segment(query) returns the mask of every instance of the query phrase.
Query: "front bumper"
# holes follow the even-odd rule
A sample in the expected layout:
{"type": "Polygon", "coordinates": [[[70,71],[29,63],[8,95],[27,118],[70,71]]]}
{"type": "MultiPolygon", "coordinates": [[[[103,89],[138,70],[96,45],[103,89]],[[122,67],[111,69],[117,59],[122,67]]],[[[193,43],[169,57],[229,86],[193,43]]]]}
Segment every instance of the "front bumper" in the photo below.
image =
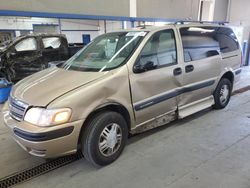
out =
{"type": "Polygon", "coordinates": [[[8,127],[13,137],[18,144],[25,150],[32,155],[45,158],[52,158],[70,154],[75,153],[77,150],[78,140],[81,128],[83,124],[83,120],[79,120],[77,121],[55,126],[49,127],[38,127],[23,121],[19,122],[11,118],[8,110],[3,109],[3,116],[5,125],[8,127]]]}

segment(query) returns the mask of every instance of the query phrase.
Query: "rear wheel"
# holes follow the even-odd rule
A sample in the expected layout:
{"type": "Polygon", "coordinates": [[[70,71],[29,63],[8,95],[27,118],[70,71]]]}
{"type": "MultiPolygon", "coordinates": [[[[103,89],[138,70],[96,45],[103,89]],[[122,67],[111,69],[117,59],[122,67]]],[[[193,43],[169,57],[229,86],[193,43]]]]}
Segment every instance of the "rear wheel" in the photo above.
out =
{"type": "Polygon", "coordinates": [[[81,142],[82,146],[82,152],[85,158],[90,162],[97,166],[104,166],[109,164],[116,160],[120,155],[125,147],[128,135],[128,130],[126,122],[123,117],[119,113],[115,112],[107,111],[109,112],[103,112],[99,113],[92,118],[88,123],[83,135],[81,142]]]}
{"type": "Polygon", "coordinates": [[[219,83],[214,93],[214,97],[215,101],[214,108],[217,109],[221,109],[225,108],[228,104],[230,100],[232,91],[232,85],[231,81],[225,78],[222,78],[219,83]]]}

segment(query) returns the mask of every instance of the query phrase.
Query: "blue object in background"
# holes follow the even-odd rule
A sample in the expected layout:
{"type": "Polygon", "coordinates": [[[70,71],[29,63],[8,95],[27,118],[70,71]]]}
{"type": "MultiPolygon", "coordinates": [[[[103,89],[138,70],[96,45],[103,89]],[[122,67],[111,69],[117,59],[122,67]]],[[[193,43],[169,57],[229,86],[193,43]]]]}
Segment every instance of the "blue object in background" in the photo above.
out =
{"type": "Polygon", "coordinates": [[[12,83],[8,82],[5,78],[0,78],[0,103],[5,103],[3,102],[7,101],[8,98],[10,94],[12,86],[12,83]]]}
{"type": "Polygon", "coordinates": [[[84,46],[88,44],[89,42],[90,44],[91,39],[90,34],[83,34],[82,37],[83,42],[84,46]]]}
{"type": "Polygon", "coordinates": [[[244,40],[242,50],[243,56],[243,60],[241,61],[243,61],[242,65],[245,66],[249,65],[248,64],[247,56],[248,42],[247,40],[244,40]]]}
{"type": "Polygon", "coordinates": [[[249,66],[250,62],[250,51],[249,49],[248,60],[246,63],[246,66],[249,66]]]}

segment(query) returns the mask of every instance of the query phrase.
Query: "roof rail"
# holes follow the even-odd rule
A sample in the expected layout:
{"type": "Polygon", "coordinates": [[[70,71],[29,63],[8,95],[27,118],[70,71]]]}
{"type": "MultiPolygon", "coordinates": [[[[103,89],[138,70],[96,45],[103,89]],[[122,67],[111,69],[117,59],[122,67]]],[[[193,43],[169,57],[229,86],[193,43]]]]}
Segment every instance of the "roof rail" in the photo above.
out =
{"type": "MultiPolygon", "coordinates": [[[[225,25],[229,23],[230,22],[216,21],[201,21],[185,20],[173,20],[165,23],[167,24],[165,25],[173,24],[177,25],[188,24],[194,23],[201,24],[210,24],[225,25]]],[[[155,26],[152,24],[153,25],[149,24],[146,24],[145,21],[143,21],[138,23],[140,24],[135,27],[139,29],[144,29],[148,27],[155,26]]]]}
{"type": "Polygon", "coordinates": [[[216,21],[198,21],[184,20],[179,20],[174,23],[176,24],[184,24],[193,23],[208,24],[213,24],[224,25],[229,23],[230,22],[216,21]]]}

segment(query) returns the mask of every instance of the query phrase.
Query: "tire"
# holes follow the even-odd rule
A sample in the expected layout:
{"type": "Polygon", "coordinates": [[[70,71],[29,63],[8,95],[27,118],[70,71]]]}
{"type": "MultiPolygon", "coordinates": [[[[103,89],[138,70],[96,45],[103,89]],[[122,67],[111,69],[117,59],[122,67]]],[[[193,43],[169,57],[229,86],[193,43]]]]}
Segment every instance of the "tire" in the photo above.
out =
{"type": "Polygon", "coordinates": [[[116,112],[109,111],[105,111],[97,114],[88,122],[84,131],[81,141],[81,150],[85,158],[90,162],[96,166],[104,166],[109,164],[115,161],[120,155],[125,147],[128,136],[128,128],[127,124],[122,115],[116,112]]]}
{"type": "Polygon", "coordinates": [[[213,107],[215,108],[213,109],[221,109],[225,108],[228,104],[230,100],[232,92],[232,85],[231,81],[225,78],[222,78],[218,84],[218,85],[214,93],[214,97],[215,103],[213,107]]]}

